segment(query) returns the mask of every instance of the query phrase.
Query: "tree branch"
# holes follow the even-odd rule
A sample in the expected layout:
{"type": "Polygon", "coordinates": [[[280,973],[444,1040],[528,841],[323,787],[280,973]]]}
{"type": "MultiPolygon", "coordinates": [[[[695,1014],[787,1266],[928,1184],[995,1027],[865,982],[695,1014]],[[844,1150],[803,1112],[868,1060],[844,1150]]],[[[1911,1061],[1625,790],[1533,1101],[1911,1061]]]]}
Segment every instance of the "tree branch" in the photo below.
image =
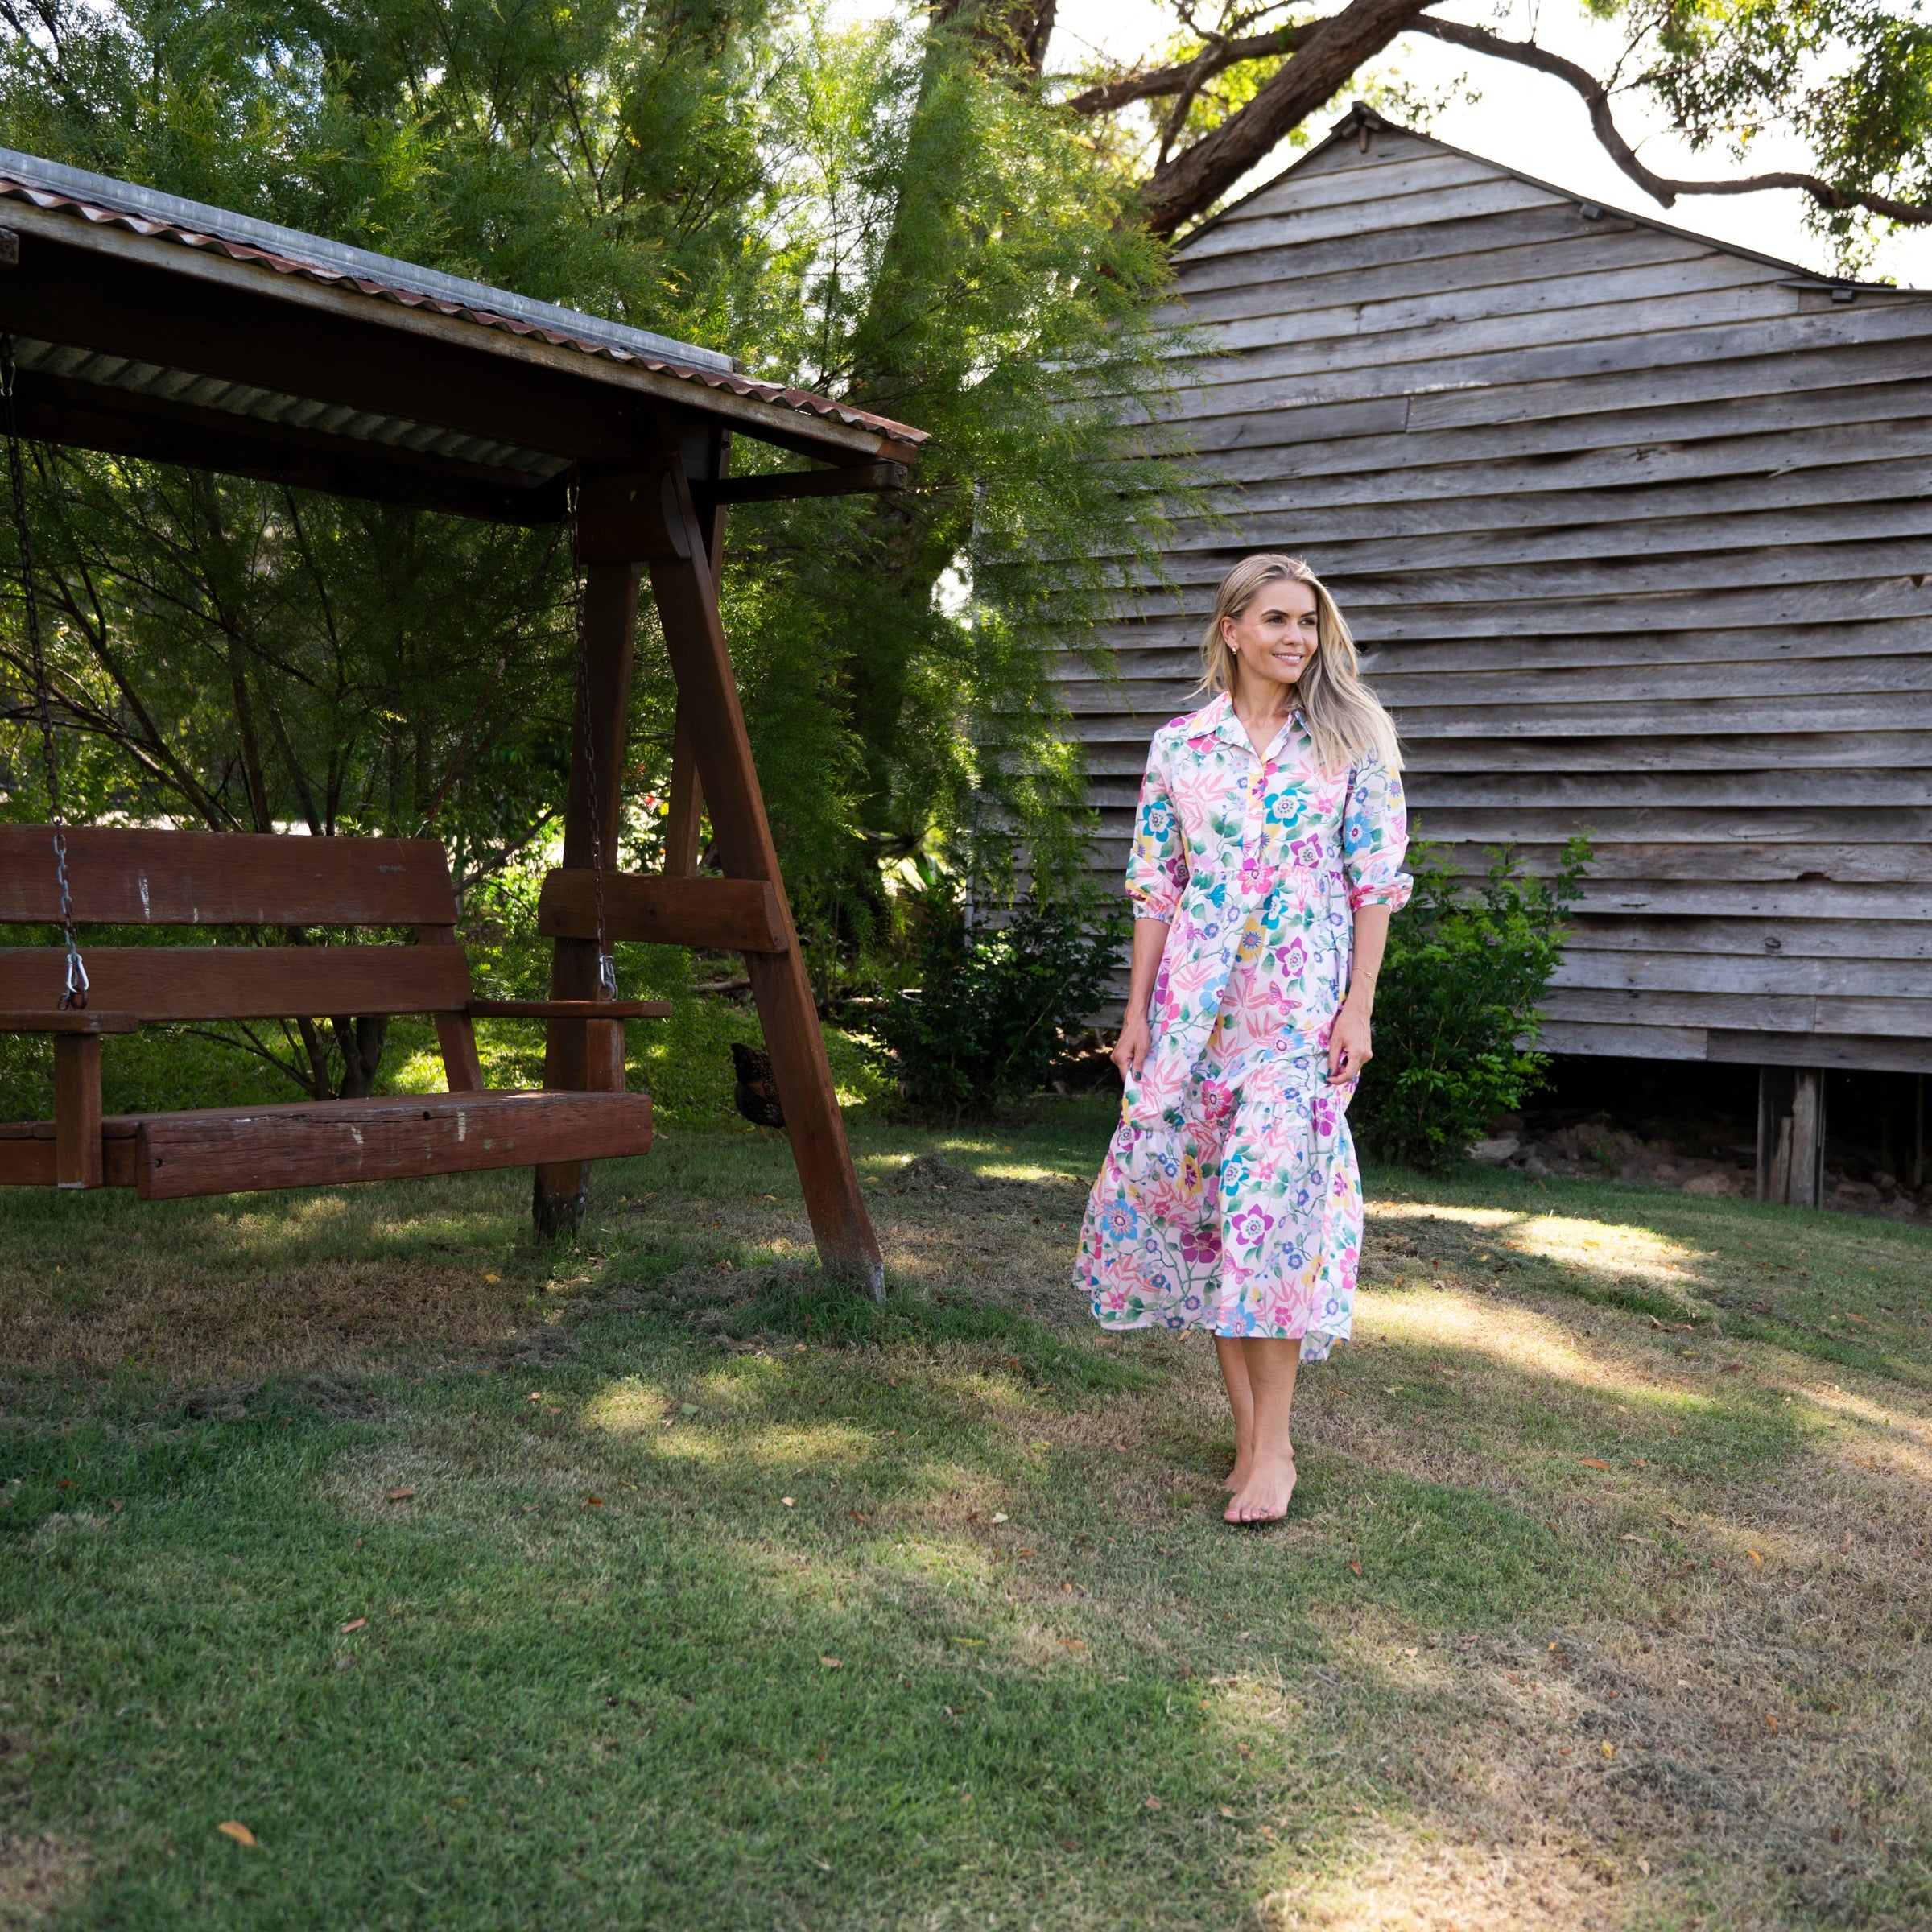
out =
{"type": "Polygon", "coordinates": [[[1109,114],[1140,101],[1195,90],[1226,68],[1245,61],[1295,52],[1318,23],[1212,43],[1191,60],[1121,77],[1090,88],[1069,99],[1064,105],[1072,112],[1086,118],[1109,114]]]}
{"type": "Polygon", "coordinates": [[[1774,189],[1796,189],[1834,213],[1860,208],[1896,222],[1932,226],[1932,206],[1902,202],[1868,192],[1839,188],[1819,176],[1801,171],[1782,171],[1720,181],[1686,180],[1660,175],[1647,167],[1615,125],[1607,88],[1586,68],[1533,43],[1505,39],[1480,28],[1441,19],[1418,18],[1410,29],[1465,50],[1510,61],[1561,79],[1583,98],[1598,142],[1625,174],[1663,207],[1670,208],[1680,195],[1733,196],[1774,189]]]}
{"type": "Polygon", "coordinates": [[[1157,167],[1141,192],[1144,220],[1156,236],[1169,237],[1187,221],[1205,213],[1251,167],[1265,159],[1286,135],[1334,96],[1360,67],[1418,22],[1431,0],[1351,0],[1340,11],[1301,28],[1294,55],[1264,85],[1248,105],[1173,159],[1157,167]]]}

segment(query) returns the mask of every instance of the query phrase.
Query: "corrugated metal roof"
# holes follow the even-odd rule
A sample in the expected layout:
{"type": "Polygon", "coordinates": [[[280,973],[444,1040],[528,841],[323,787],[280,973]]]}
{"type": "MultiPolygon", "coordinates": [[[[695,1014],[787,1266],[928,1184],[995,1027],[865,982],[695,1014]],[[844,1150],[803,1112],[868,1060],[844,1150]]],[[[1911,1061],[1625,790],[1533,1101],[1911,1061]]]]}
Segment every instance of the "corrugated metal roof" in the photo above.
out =
{"type": "Polygon", "coordinates": [[[756,380],[720,353],[267,222],[0,147],[0,196],[24,199],[44,209],[203,250],[283,275],[295,275],[410,307],[423,307],[485,327],[531,336],[559,346],[774,404],[916,444],[927,440],[927,432],[811,391],[756,380]]]}

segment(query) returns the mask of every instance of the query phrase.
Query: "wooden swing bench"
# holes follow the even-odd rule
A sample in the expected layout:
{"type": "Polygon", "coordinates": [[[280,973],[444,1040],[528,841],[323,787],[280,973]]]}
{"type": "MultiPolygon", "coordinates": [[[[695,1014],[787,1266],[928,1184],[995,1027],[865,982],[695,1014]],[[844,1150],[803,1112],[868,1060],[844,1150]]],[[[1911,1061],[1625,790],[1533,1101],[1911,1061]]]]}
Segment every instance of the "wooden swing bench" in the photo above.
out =
{"type": "MultiPolygon", "coordinates": [[[[650,1096],[622,1091],[486,1091],[472,1024],[479,1017],[583,1020],[596,1049],[586,1056],[621,1081],[623,1020],[667,1013],[663,1001],[485,999],[474,996],[444,850],[435,841],[73,828],[66,832],[74,919],[92,924],[168,927],[413,927],[415,943],[89,945],[84,950],[91,985],[85,1009],[59,1011],[66,956],[62,947],[0,947],[0,1031],[54,1036],[54,1119],[0,1125],[0,1185],[132,1187],[147,1200],[394,1179],[641,1155],[653,1137],[650,1096]],[[101,1038],[153,1024],[419,1013],[434,1016],[448,1092],[102,1117],[101,1038]]],[[[50,828],[0,825],[0,925],[58,925],[60,914],[50,828]]]]}

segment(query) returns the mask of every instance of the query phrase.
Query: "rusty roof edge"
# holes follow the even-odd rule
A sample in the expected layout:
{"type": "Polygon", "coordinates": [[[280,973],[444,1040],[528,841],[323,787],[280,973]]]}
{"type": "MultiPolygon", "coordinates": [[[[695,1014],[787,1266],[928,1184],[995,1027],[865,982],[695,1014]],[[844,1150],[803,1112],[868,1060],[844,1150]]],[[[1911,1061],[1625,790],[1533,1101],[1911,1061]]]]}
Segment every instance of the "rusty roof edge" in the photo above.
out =
{"type": "Polygon", "coordinates": [[[750,376],[736,359],[663,336],[237,214],[0,147],[0,194],[22,193],[43,205],[54,203],[91,220],[109,221],[197,248],[213,246],[233,258],[332,283],[347,283],[363,293],[411,307],[425,304],[477,324],[663,373],[881,434],[890,440],[915,446],[929,440],[929,433],[832,398],[750,376]]]}
{"type": "Polygon", "coordinates": [[[3,147],[0,149],[0,171],[19,182],[101,204],[105,212],[134,215],[283,256],[291,261],[469,308],[486,307],[506,317],[644,354],[675,358],[693,366],[730,372],[739,366],[732,357],[663,336],[267,221],[3,147]]]}

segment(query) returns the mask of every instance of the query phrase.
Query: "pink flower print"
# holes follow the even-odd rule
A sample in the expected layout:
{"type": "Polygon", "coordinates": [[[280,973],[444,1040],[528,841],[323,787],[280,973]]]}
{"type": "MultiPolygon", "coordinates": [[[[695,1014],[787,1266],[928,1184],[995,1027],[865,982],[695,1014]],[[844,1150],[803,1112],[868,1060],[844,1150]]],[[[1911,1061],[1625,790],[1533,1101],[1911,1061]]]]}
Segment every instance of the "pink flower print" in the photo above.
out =
{"type": "Polygon", "coordinates": [[[1220,1237],[1217,1230],[1212,1226],[1183,1225],[1180,1231],[1180,1245],[1183,1260],[1192,1265],[1212,1265],[1219,1259],[1221,1250],[1220,1237]]]}
{"type": "Polygon", "coordinates": [[[1318,1136],[1323,1138],[1331,1137],[1335,1132],[1337,1117],[1332,1100],[1325,1094],[1317,1094],[1312,1104],[1312,1118],[1318,1136]]]}
{"type": "Polygon", "coordinates": [[[1276,1225],[1274,1220],[1257,1203],[1238,1212],[1229,1224],[1228,1234],[1236,1245],[1258,1249],[1269,1230],[1276,1225]]]}
{"type": "Polygon", "coordinates": [[[1203,1118],[1208,1123],[1218,1125],[1232,1116],[1236,1104],[1235,1095],[1224,1083],[1210,1079],[1201,1081],[1200,1096],[1203,1118]]]}

